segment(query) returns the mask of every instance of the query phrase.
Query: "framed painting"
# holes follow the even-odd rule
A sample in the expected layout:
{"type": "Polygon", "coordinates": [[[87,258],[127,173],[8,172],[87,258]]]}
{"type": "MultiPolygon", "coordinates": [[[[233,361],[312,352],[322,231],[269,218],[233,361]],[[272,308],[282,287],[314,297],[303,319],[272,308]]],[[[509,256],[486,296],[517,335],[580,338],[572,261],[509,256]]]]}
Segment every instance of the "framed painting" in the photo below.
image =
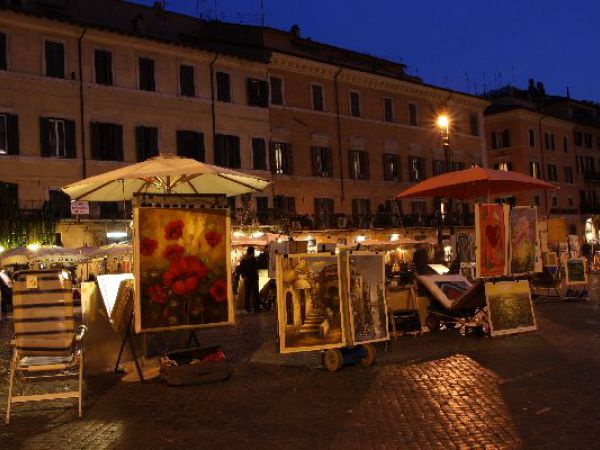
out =
{"type": "Polygon", "coordinates": [[[566,285],[578,285],[587,284],[587,280],[586,261],[584,258],[571,258],[566,261],[566,285]]]}
{"type": "Polygon", "coordinates": [[[178,329],[187,329],[234,324],[234,316],[231,286],[230,255],[230,225],[227,209],[192,209],[145,207],[135,207],[134,212],[134,246],[135,292],[134,305],[135,329],[137,333],[178,329]]]}
{"type": "Polygon", "coordinates": [[[566,221],[564,217],[554,217],[547,219],[548,243],[556,243],[567,242],[567,228],[566,221]]]}
{"type": "Polygon", "coordinates": [[[350,252],[347,256],[347,281],[349,301],[350,330],[353,344],[360,344],[388,340],[389,338],[386,296],[385,291],[385,267],[383,254],[368,252],[350,252]]]}
{"type": "Polygon", "coordinates": [[[476,241],[476,267],[477,277],[483,278],[498,277],[507,275],[508,267],[507,243],[508,227],[508,205],[494,204],[476,204],[475,209],[476,241]]]}
{"type": "Polygon", "coordinates": [[[545,252],[542,254],[542,258],[543,266],[546,267],[557,267],[558,265],[558,257],[556,253],[554,252],[545,252]]]}
{"type": "Polygon", "coordinates": [[[337,255],[325,254],[305,254],[277,255],[277,299],[279,338],[279,349],[281,353],[289,353],[342,347],[346,344],[345,331],[345,320],[342,308],[343,285],[341,281],[341,273],[340,260],[337,255]]]}
{"type": "Polygon", "coordinates": [[[531,300],[529,281],[525,280],[518,281],[503,281],[494,283],[488,282],[485,283],[485,292],[488,311],[488,318],[491,336],[497,336],[538,330],[531,300]]]}
{"type": "Polygon", "coordinates": [[[538,246],[537,211],[535,207],[514,207],[510,212],[510,273],[513,275],[519,275],[531,273],[536,271],[536,255],[538,246]]]}
{"type": "Polygon", "coordinates": [[[475,259],[475,247],[474,236],[471,234],[462,232],[455,235],[451,236],[451,241],[453,253],[454,257],[458,259],[460,263],[464,263],[473,262],[475,259]]]}

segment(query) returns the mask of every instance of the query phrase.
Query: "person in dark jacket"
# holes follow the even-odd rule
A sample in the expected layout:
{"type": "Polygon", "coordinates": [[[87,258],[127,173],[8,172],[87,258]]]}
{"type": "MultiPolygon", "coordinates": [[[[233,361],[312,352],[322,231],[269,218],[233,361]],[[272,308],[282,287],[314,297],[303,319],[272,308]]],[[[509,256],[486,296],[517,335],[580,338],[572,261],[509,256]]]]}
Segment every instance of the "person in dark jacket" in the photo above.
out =
{"type": "Polygon", "coordinates": [[[258,271],[258,262],[255,256],[255,247],[249,246],[245,255],[242,259],[238,268],[240,276],[244,279],[245,293],[244,305],[248,312],[257,312],[259,304],[259,288],[258,284],[259,280],[258,271]]]}

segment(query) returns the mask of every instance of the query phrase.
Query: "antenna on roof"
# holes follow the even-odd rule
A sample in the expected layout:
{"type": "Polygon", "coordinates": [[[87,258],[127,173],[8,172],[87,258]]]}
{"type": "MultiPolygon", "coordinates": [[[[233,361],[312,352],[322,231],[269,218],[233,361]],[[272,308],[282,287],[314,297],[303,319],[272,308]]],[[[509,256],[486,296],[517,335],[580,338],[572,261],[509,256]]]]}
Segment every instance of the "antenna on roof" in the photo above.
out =
{"type": "Polygon", "coordinates": [[[264,1],[262,0],[260,0],[260,7],[261,15],[260,13],[261,19],[261,26],[263,26],[264,28],[265,22],[264,4],[264,1]]]}

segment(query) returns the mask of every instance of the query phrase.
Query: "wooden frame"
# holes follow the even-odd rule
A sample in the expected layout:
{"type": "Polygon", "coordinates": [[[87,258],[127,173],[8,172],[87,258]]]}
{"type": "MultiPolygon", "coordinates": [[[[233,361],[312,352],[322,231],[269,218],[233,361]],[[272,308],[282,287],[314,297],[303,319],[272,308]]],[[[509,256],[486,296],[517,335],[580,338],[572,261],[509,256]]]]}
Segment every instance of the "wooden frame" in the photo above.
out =
{"type": "MultiPolygon", "coordinates": [[[[183,205],[189,202],[189,207],[174,207],[163,208],[155,206],[134,206],[134,263],[135,285],[134,312],[136,333],[165,331],[170,330],[181,330],[233,325],[235,320],[231,279],[230,243],[230,218],[226,209],[218,208],[199,208],[193,206],[194,198],[185,199],[178,196],[164,197],[166,204],[172,199],[175,203],[179,202],[183,205]],[[150,210],[159,211],[158,216],[164,215],[173,218],[178,217],[177,221],[187,220],[191,223],[191,215],[222,215],[224,220],[224,228],[220,235],[221,242],[212,246],[205,235],[211,231],[207,228],[200,228],[199,222],[193,221],[195,228],[191,231],[201,233],[202,238],[191,233],[187,235],[188,242],[184,242],[183,230],[177,239],[166,240],[159,245],[154,239],[153,247],[160,252],[159,247],[163,247],[163,257],[167,259],[167,245],[177,245],[178,249],[188,253],[187,257],[193,257],[195,261],[200,261],[202,266],[194,265],[198,270],[188,278],[195,278],[194,283],[184,286],[172,280],[172,284],[157,287],[154,291],[155,303],[172,305],[174,300],[176,305],[184,307],[186,321],[195,310],[200,316],[201,322],[179,324],[175,314],[167,319],[174,324],[153,326],[143,323],[142,300],[142,285],[147,281],[142,273],[142,261],[141,246],[144,239],[140,222],[140,214],[150,210]],[[213,287],[208,289],[203,285],[209,272],[209,264],[204,263],[212,257],[214,252],[210,253],[217,245],[222,245],[225,256],[225,272],[222,278],[212,281],[213,287]],[[210,295],[215,302],[227,301],[226,320],[214,322],[203,322],[205,317],[204,300],[210,295]],[[222,299],[222,283],[216,289],[216,282],[221,280],[226,282],[226,299],[222,299]],[[191,307],[194,300],[199,304],[195,307],[191,307]],[[203,294],[198,293],[203,289],[203,294]]],[[[162,262],[163,278],[172,266],[175,273],[174,259],[162,262]]],[[[168,310],[169,306],[163,306],[162,311],[168,310]]],[[[153,295],[148,293],[149,287],[144,295],[153,295]]],[[[162,202],[162,198],[158,197],[158,202],[162,202]]],[[[160,277],[155,278],[160,282],[160,277]]],[[[182,228],[186,225],[184,221],[182,228]]]]}
{"type": "Polygon", "coordinates": [[[341,269],[340,258],[334,254],[303,254],[277,255],[277,300],[279,349],[280,353],[288,353],[321,350],[344,347],[347,341],[345,332],[346,326],[346,321],[343,304],[344,288],[341,269]],[[315,307],[315,303],[321,303],[321,297],[314,303],[312,295],[314,291],[302,294],[298,291],[307,291],[315,288],[314,273],[307,260],[317,260],[315,264],[324,265],[319,269],[318,276],[323,276],[322,272],[329,266],[335,264],[337,272],[336,283],[338,299],[337,311],[331,311],[331,316],[325,315],[325,310],[315,307]],[[329,331],[332,318],[336,320],[335,313],[339,314],[340,330],[340,337],[333,342],[318,342],[319,337],[312,339],[314,344],[307,345],[301,342],[296,345],[287,342],[288,336],[292,337],[292,332],[301,335],[300,328],[317,328],[305,334],[307,338],[298,340],[310,341],[310,334],[321,334],[329,331]],[[291,301],[292,316],[288,318],[287,309],[288,297],[291,301]],[[290,261],[299,260],[295,266],[291,266],[290,261]],[[307,311],[311,313],[311,318],[309,323],[308,318],[307,311]],[[322,316],[322,323],[318,322],[322,316]]]}
{"type": "Polygon", "coordinates": [[[475,236],[476,270],[477,278],[490,278],[503,276],[508,274],[509,261],[510,257],[508,249],[509,229],[509,209],[508,205],[503,205],[491,204],[493,206],[502,208],[503,219],[503,229],[498,230],[494,229],[496,236],[499,232],[504,234],[495,237],[498,239],[503,238],[503,243],[502,243],[504,255],[504,265],[502,273],[482,273],[483,244],[485,240],[482,235],[487,232],[481,229],[480,218],[482,206],[489,206],[490,204],[475,204],[475,236]]]}
{"type": "Polygon", "coordinates": [[[349,329],[352,345],[384,341],[390,340],[389,331],[387,324],[389,320],[388,315],[388,311],[385,288],[385,268],[384,255],[378,252],[356,251],[349,251],[344,259],[345,264],[342,264],[341,269],[346,271],[345,284],[347,287],[347,299],[349,314],[349,329]],[[383,289],[383,304],[381,305],[385,319],[382,325],[384,328],[384,335],[378,338],[361,340],[356,339],[357,335],[356,328],[355,317],[352,299],[352,284],[351,261],[352,257],[376,257],[380,259],[380,267],[381,281],[383,289]]]}
{"type": "Polygon", "coordinates": [[[540,246],[539,241],[539,231],[537,221],[537,209],[535,206],[531,207],[525,206],[518,206],[512,208],[509,213],[509,221],[508,225],[509,229],[508,240],[508,258],[509,268],[508,273],[512,275],[525,275],[536,272],[537,258],[537,250],[540,246]],[[527,212],[531,210],[535,213],[534,214],[533,246],[531,257],[533,258],[532,270],[514,272],[512,267],[516,265],[513,259],[514,254],[513,239],[515,236],[513,220],[513,212],[522,211],[527,212]]]}
{"type": "Polygon", "coordinates": [[[587,284],[588,280],[587,273],[587,262],[585,258],[571,258],[567,260],[565,266],[565,283],[567,286],[576,285],[583,285],[587,284]],[[574,265],[575,265],[581,268],[581,271],[577,270],[577,272],[581,272],[583,275],[583,280],[579,279],[572,279],[574,265]]]}
{"type": "Polygon", "coordinates": [[[488,311],[488,320],[490,327],[490,333],[492,337],[510,334],[533,331],[537,330],[537,325],[531,297],[531,292],[528,280],[519,280],[517,281],[502,281],[494,283],[490,282],[485,282],[485,292],[488,311]],[[507,313],[503,316],[500,314],[507,313]]]}

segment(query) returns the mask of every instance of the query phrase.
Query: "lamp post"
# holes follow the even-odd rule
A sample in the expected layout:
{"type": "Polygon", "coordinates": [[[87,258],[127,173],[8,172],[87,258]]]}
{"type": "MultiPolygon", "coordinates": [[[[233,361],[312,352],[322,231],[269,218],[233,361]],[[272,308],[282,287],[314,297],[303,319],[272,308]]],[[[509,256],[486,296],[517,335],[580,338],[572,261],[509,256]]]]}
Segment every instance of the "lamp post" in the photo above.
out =
{"type": "MultiPolygon", "coordinates": [[[[450,123],[449,116],[444,112],[438,116],[436,123],[439,129],[442,142],[442,146],[444,153],[446,168],[445,172],[447,173],[451,171],[451,159],[449,137],[449,129],[450,123]]],[[[448,223],[450,227],[450,233],[453,234],[452,215],[453,204],[451,198],[449,198],[447,211],[448,223]]],[[[441,230],[442,228],[440,224],[438,231],[438,240],[440,247],[442,243],[441,230]]],[[[442,206],[442,202],[440,202],[440,209],[442,206]]]]}

